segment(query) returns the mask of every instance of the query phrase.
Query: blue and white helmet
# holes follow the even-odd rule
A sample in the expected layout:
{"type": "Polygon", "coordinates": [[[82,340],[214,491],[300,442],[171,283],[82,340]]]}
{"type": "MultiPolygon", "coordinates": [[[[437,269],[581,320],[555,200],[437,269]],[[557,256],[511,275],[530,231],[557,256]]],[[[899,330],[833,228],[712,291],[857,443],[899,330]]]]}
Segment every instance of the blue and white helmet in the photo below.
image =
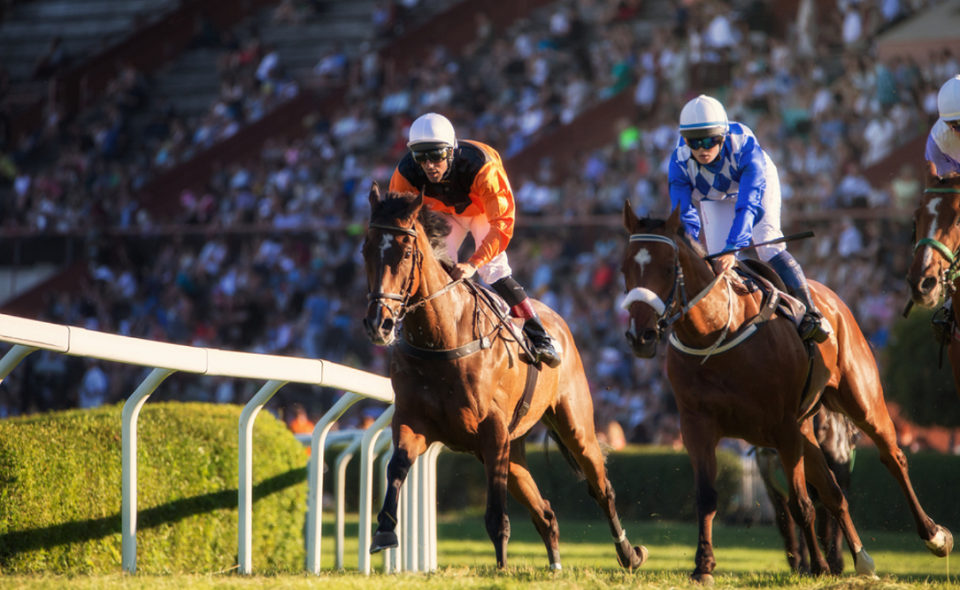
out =
{"type": "Polygon", "coordinates": [[[940,118],[946,121],[951,121],[960,120],[960,74],[946,81],[941,88],[938,95],[938,109],[940,118]]]}
{"type": "Polygon", "coordinates": [[[711,137],[725,134],[729,129],[729,122],[724,108],[720,102],[714,98],[704,95],[700,95],[687,103],[682,110],[680,117],[680,133],[683,138],[694,139],[711,137]]]}

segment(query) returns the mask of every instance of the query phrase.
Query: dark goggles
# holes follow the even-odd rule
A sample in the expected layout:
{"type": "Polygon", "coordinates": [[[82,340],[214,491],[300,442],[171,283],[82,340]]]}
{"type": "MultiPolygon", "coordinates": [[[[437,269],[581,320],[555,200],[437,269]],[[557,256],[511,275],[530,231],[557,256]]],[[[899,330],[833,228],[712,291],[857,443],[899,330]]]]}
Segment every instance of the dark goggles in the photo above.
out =
{"type": "Polygon", "coordinates": [[[449,158],[452,153],[452,148],[448,147],[441,148],[438,148],[426,150],[418,150],[412,151],[412,155],[415,162],[419,163],[432,162],[439,162],[449,158]]]}
{"type": "Polygon", "coordinates": [[[692,149],[709,149],[721,144],[723,140],[723,135],[695,139],[685,138],[686,144],[692,149]]]}
{"type": "Polygon", "coordinates": [[[960,120],[955,120],[953,121],[945,121],[945,122],[952,130],[956,131],[960,131],[960,120]]]}

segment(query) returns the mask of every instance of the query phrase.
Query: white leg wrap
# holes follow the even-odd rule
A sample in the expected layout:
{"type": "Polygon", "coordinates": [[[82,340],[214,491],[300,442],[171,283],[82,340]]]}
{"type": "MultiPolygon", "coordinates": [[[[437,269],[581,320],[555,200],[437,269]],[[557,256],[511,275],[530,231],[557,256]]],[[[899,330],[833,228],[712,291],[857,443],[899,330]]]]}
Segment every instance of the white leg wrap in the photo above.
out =
{"type": "Polygon", "coordinates": [[[925,542],[928,548],[932,550],[939,550],[943,547],[946,542],[946,536],[943,529],[938,527],[936,535],[931,539],[925,542]]]}
{"type": "Polygon", "coordinates": [[[623,528],[619,537],[614,537],[616,543],[621,543],[627,539],[626,532],[625,528],[624,530],[623,528]]]}
{"type": "Polygon", "coordinates": [[[557,571],[562,570],[562,565],[559,563],[554,563],[550,564],[550,569],[553,571],[557,571]]]}
{"type": "Polygon", "coordinates": [[[855,570],[858,575],[876,579],[875,565],[873,560],[862,547],[855,555],[855,570]]]}

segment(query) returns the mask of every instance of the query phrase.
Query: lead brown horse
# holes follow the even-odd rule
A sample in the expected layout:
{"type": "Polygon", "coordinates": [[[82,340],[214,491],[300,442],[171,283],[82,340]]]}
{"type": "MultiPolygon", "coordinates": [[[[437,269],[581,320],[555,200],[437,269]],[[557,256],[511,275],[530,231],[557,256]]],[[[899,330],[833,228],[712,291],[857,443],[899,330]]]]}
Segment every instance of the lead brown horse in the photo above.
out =
{"type": "Polygon", "coordinates": [[[778,313],[758,328],[750,329],[750,321],[762,312],[762,293],[750,291],[728,273],[716,276],[701,246],[684,233],[677,208],[667,220],[639,219],[627,202],[624,209],[624,225],[631,235],[621,266],[628,291],[629,329],[626,336],[636,356],[653,357],[661,334],[672,322],[673,331],[667,357],[667,373],[678,405],[683,439],[694,469],[699,536],[692,579],[711,584],[716,563],[712,543],[712,524],[717,509],[716,478],[716,447],[722,437],[740,438],[756,446],[776,448],[787,476],[790,512],[803,533],[810,552],[811,571],[817,575],[829,573],[829,567],[815,539],[814,508],[805,488],[808,481],[818,490],[822,503],[838,521],[860,575],[874,575],[874,565],[864,549],[850,517],[848,505],[818,445],[810,417],[801,421],[801,406],[809,378],[811,392],[821,392],[823,406],[846,415],[877,445],[883,462],[900,485],[915,519],[918,533],[935,555],[946,556],[953,548],[952,534],[925,514],[913,491],[904,455],[897,445],[896,433],[886,407],[873,354],[850,312],[836,294],[817,282],[809,282],[814,299],[834,331],[814,352],[812,368],[808,378],[809,357],[792,321],[778,313]]]}
{"type": "Polygon", "coordinates": [[[486,530],[494,544],[498,568],[506,567],[510,524],[505,510],[507,491],[527,508],[546,548],[551,569],[560,569],[558,521],[548,501],[543,499],[526,465],[525,436],[538,421],[546,425],[564,456],[581,478],[586,477],[590,493],[607,517],[620,565],[632,570],[641,566],[649,554],[645,548],[631,546],[616,514],[614,491],[606,476],[605,457],[596,438],[591,397],[582,362],[567,324],[557,314],[537,301],[533,303],[563,358],[558,368],[540,367],[531,398],[524,395],[532,367],[522,362],[518,331],[483,303],[484,295],[474,286],[459,280],[452,282],[447,270],[453,264],[445,250],[443,238],[450,229],[445,220],[423,206],[423,195],[388,193],[382,201],[376,184],[368,195],[372,213],[363,248],[370,303],[363,323],[373,344],[394,345],[389,369],[395,394],[395,412],[392,422],[394,452],[387,469],[387,489],[370,553],[399,545],[395,530],[399,490],[413,462],[436,441],[456,451],[474,454],[485,466],[487,484],[486,530]],[[402,340],[396,339],[397,326],[402,326],[402,340]]]}
{"type": "MultiPolygon", "coordinates": [[[[914,249],[914,255],[907,277],[911,290],[911,302],[919,307],[934,308],[942,299],[951,298],[954,315],[960,310],[960,297],[956,282],[960,275],[960,196],[960,176],[953,174],[944,177],[938,176],[935,164],[928,162],[926,173],[924,193],[914,215],[914,232],[917,239],[914,249]]],[[[960,395],[960,344],[955,327],[949,335],[948,354],[957,391],[960,395]]]]}

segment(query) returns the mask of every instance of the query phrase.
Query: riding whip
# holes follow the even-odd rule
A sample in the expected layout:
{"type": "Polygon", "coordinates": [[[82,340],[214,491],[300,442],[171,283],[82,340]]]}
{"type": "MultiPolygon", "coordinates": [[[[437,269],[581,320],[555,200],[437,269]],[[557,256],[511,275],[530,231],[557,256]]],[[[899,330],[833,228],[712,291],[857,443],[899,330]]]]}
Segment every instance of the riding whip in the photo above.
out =
{"type": "Polygon", "coordinates": [[[742,251],[775,244],[814,237],[814,231],[806,231],[803,232],[786,236],[758,244],[754,244],[731,250],[727,250],[706,256],[705,260],[712,260],[723,255],[737,253],[742,251]]]}

